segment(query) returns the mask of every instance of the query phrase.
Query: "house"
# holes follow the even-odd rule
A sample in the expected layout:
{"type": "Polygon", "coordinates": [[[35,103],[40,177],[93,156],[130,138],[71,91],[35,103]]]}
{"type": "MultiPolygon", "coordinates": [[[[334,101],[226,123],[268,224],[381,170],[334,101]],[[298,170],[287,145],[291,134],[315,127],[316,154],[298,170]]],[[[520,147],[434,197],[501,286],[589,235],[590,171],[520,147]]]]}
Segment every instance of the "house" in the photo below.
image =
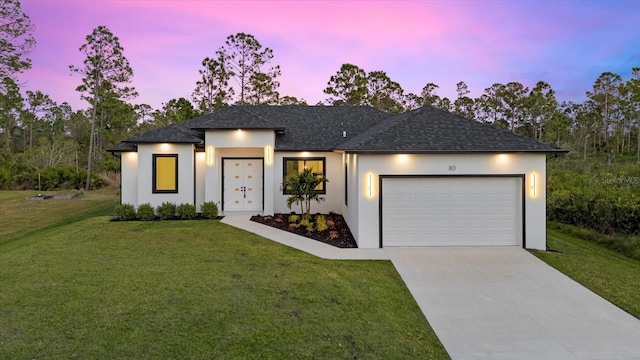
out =
{"type": "Polygon", "coordinates": [[[312,205],[312,212],[336,212],[344,216],[360,248],[372,248],[398,246],[440,246],[509,245],[537,249],[546,249],[545,181],[547,157],[566,150],[470,120],[430,106],[395,115],[365,106],[231,106],[180,124],[169,126],[134,136],[109,151],[121,155],[122,203],[159,205],[163,202],[200,204],[213,200],[226,215],[239,211],[270,214],[292,211],[286,207],[287,195],[281,184],[287,176],[309,168],[324,174],[328,180],[316,189],[327,200],[312,205]]]}

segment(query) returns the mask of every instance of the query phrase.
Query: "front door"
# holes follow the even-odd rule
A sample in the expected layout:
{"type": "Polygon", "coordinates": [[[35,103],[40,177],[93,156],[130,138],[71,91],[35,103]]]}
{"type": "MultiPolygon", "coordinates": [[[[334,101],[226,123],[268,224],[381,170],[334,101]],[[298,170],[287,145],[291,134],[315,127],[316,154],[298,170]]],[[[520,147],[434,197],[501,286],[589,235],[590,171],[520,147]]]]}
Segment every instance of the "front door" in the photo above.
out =
{"type": "Polygon", "coordinates": [[[223,210],[227,211],[240,210],[263,210],[263,202],[263,159],[224,159],[223,164],[224,168],[223,189],[223,210]]]}

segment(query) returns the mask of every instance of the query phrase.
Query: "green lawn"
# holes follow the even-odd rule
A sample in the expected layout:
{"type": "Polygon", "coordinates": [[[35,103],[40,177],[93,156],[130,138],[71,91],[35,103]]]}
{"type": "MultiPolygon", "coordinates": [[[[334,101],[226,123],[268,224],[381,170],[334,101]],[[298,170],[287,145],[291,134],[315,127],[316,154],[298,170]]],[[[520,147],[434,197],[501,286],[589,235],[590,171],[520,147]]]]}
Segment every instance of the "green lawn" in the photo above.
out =
{"type": "Polygon", "coordinates": [[[614,304],[640,319],[640,261],[625,256],[596,244],[565,234],[557,230],[548,229],[547,243],[549,247],[560,252],[552,252],[532,251],[536,256],[614,304]]]}
{"type": "MultiPolygon", "coordinates": [[[[279,359],[319,358],[342,359],[444,359],[448,356],[391,263],[387,261],[337,261],[323,260],[214,221],[144,222],[110,222],[108,216],[89,217],[76,214],[62,226],[51,221],[44,230],[35,230],[27,220],[23,222],[30,229],[26,235],[12,235],[12,240],[0,244],[0,358],[37,359],[64,358],[170,358],[279,359]]],[[[97,207],[89,209],[88,213],[102,211],[97,207]]],[[[7,212],[2,201],[0,213],[7,212]]],[[[26,233],[22,228],[12,234],[26,233]]]]}
{"type": "MultiPolygon", "coordinates": [[[[0,191],[0,245],[4,241],[52,226],[56,226],[62,223],[76,220],[80,217],[90,217],[99,214],[110,214],[113,208],[119,201],[119,197],[115,191],[88,191],[81,197],[70,200],[57,200],[51,199],[39,201],[26,201],[25,197],[37,195],[37,191],[0,191]]],[[[50,191],[45,194],[54,195],[58,193],[54,191],[50,191]]]]}

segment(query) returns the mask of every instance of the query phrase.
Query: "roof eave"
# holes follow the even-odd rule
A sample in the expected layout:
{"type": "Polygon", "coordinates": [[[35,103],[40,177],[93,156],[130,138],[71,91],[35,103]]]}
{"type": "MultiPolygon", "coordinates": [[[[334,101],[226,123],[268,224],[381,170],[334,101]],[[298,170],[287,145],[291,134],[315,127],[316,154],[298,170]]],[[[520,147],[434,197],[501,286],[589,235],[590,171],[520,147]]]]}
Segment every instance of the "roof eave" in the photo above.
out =
{"type": "Polygon", "coordinates": [[[158,144],[162,143],[177,144],[199,144],[205,142],[202,140],[180,141],[176,141],[154,140],[124,140],[123,143],[144,144],[158,144]]]}
{"type": "Polygon", "coordinates": [[[395,154],[465,154],[493,154],[516,153],[526,153],[549,154],[566,153],[570,151],[565,149],[549,150],[365,150],[343,149],[335,149],[335,151],[357,154],[378,154],[382,155],[395,154]]]}
{"type": "Polygon", "coordinates": [[[285,127],[249,127],[237,126],[233,127],[228,126],[224,127],[195,127],[190,129],[199,131],[216,130],[239,130],[237,129],[246,130],[262,130],[281,131],[285,131],[285,127]]]}

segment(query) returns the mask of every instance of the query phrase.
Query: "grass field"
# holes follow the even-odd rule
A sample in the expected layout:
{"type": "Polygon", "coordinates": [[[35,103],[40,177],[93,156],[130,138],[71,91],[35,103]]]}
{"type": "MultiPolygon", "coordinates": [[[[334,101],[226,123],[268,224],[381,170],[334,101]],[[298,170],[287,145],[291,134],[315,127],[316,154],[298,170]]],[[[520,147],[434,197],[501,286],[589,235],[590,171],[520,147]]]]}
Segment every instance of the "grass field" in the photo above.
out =
{"type": "MultiPolygon", "coordinates": [[[[96,191],[86,192],[84,196],[70,200],[57,200],[51,199],[39,201],[26,201],[25,197],[37,195],[37,191],[0,191],[0,244],[4,241],[35,231],[41,230],[51,226],[57,226],[66,222],[74,221],[81,217],[85,218],[101,214],[111,214],[113,207],[119,202],[119,197],[115,191],[96,191]]],[[[54,195],[58,192],[47,192],[47,194],[54,195]]]]}
{"type": "MultiPolygon", "coordinates": [[[[38,210],[49,218],[41,231],[34,224],[36,211],[26,209],[11,221],[10,240],[0,244],[0,358],[110,358],[154,358],[293,359],[316,358],[345,359],[448,359],[447,354],[391,263],[387,261],[335,261],[323,260],[214,221],[110,222],[108,216],[91,216],[110,212],[118,196],[87,194],[80,204],[56,203],[69,208],[57,210],[48,203],[38,210]]],[[[9,213],[7,203],[13,208],[39,206],[22,204],[25,194],[0,193],[3,199],[14,199],[0,204],[0,214],[9,213]]]]}
{"type": "Polygon", "coordinates": [[[554,230],[549,229],[547,239],[548,246],[559,252],[550,252],[532,251],[536,256],[604,298],[631,314],[640,319],[640,261],[625,256],[614,251],[588,241],[554,230]]]}

